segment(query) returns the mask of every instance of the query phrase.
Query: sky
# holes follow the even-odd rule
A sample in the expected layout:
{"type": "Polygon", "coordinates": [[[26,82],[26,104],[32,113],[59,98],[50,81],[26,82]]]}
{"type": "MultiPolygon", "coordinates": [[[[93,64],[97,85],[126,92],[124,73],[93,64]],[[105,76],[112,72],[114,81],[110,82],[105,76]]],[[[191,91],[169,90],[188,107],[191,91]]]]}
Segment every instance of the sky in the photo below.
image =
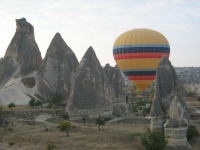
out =
{"type": "Polygon", "coordinates": [[[113,45],[117,37],[126,31],[138,28],[146,28],[158,31],[164,35],[168,40],[170,44],[170,60],[173,66],[178,67],[200,67],[200,0],[0,0],[0,57],[4,56],[7,48],[16,31],[16,26],[15,19],[26,18],[26,20],[34,26],[35,34],[35,39],[41,52],[42,57],[44,58],[51,41],[56,33],[59,32],[69,47],[73,50],[79,61],[81,60],[89,46],[92,46],[102,66],[108,63],[112,66],[116,64],[113,57],[113,45]]]}

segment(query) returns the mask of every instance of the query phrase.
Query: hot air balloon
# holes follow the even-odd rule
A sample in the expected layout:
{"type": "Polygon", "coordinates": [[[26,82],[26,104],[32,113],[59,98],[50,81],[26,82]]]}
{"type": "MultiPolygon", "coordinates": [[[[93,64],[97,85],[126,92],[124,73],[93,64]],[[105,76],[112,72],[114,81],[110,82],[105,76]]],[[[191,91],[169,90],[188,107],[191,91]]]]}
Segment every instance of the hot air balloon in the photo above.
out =
{"type": "Polygon", "coordinates": [[[155,78],[158,65],[163,55],[165,55],[169,58],[170,51],[170,47],[168,41],[165,37],[165,36],[158,32],[153,30],[147,29],[133,29],[122,34],[115,40],[113,48],[113,55],[116,62],[121,71],[125,74],[132,83],[137,87],[140,92],[144,89],[146,89],[152,82],[155,78]]]}

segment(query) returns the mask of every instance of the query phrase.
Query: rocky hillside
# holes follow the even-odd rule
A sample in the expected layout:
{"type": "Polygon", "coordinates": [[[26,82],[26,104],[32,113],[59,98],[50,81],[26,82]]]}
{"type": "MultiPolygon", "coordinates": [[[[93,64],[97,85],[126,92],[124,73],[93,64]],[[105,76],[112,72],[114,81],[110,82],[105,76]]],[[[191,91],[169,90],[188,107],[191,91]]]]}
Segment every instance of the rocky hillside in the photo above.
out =
{"type": "MultiPolygon", "coordinates": [[[[108,65],[104,68],[101,65],[92,47],[87,50],[80,63],[80,65],[74,52],[65,42],[60,33],[56,33],[51,42],[47,50],[44,60],[42,60],[41,55],[34,36],[34,27],[24,18],[16,20],[17,24],[16,32],[11,42],[8,47],[4,58],[0,60],[0,105],[7,105],[13,101],[16,105],[28,105],[31,98],[38,99],[44,103],[49,103],[54,94],[57,96],[61,97],[61,103],[67,105],[68,114],[70,118],[75,118],[84,116],[87,117],[95,117],[99,115],[110,118],[114,116],[127,117],[132,115],[132,109],[130,104],[126,102],[125,93],[125,84],[120,71],[117,67],[112,67],[108,65]]],[[[60,101],[60,99],[56,101],[60,101]]]]}
{"type": "Polygon", "coordinates": [[[183,83],[184,83],[184,88],[185,86],[186,93],[191,94],[195,96],[200,96],[200,67],[176,67],[175,69],[179,80],[183,83]]]}
{"type": "Polygon", "coordinates": [[[200,84],[200,67],[176,67],[175,69],[179,79],[185,84],[200,84]]]}

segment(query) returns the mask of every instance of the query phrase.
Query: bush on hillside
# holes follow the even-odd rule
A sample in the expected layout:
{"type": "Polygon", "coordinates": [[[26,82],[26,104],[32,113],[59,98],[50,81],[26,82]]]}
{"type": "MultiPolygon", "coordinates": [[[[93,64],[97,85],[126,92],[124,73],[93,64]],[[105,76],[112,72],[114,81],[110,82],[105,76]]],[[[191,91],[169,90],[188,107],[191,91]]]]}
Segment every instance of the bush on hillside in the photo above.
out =
{"type": "Polygon", "coordinates": [[[40,100],[38,100],[34,102],[35,107],[36,106],[39,106],[43,104],[40,100]]]}
{"type": "Polygon", "coordinates": [[[12,101],[8,106],[8,108],[16,107],[16,106],[12,101]]]}
{"type": "Polygon", "coordinates": [[[29,105],[33,107],[34,109],[35,103],[35,99],[33,98],[29,101],[29,105]]]}
{"type": "Polygon", "coordinates": [[[99,115],[96,119],[95,117],[95,121],[99,128],[100,131],[100,125],[105,125],[105,122],[103,118],[99,115]]]}
{"type": "Polygon", "coordinates": [[[151,132],[148,128],[148,130],[147,134],[143,135],[140,136],[141,140],[141,144],[145,147],[146,150],[165,150],[167,148],[167,144],[168,142],[165,138],[164,133],[159,131],[151,132]]]}
{"type": "Polygon", "coordinates": [[[188,128],[187,135],[187,139],[190,140],[194,138],[199,136],[199,131],[197,130],[195,125],[189,125],[188,128]]]}
{"type": "Polygon", "coordinates": [[[59,123],[58,127],[60,130],[61,131],[66,131],[68,137],[69,135],[68,131],[70,130],[72,126],[70,121],[63,121],[59,123]]]}

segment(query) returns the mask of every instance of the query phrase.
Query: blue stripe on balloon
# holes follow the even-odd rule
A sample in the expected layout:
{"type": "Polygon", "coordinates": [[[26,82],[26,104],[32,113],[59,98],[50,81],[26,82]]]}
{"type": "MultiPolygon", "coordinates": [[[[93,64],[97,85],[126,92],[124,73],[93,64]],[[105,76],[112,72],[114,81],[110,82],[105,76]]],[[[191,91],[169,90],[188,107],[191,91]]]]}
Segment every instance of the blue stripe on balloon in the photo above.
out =
{"type": "Polygon", "coordinates": [[[114,46],[113,49],[124,48],[137,47],[166,47],[170,48],[170,46],[165,44],[134,44],[130,45],[126,45],[114,46]]]}
{"type": "Polygon", "coordinates": [[[146,53],[150,52],[159,53],[170,53],[170,48],[168,47],[128,47],[126,48],[121,48],[113,49],[113,53],[114,55],[117,54],[132,53],[141,53],[146,52],[146,53]]]}
{"type": "Polygon", "coordinates": [[[156,75],[156,71],[126,71],[124,72],[123,70],[123,73],[127,76],[143,76],[156,75]]]}

